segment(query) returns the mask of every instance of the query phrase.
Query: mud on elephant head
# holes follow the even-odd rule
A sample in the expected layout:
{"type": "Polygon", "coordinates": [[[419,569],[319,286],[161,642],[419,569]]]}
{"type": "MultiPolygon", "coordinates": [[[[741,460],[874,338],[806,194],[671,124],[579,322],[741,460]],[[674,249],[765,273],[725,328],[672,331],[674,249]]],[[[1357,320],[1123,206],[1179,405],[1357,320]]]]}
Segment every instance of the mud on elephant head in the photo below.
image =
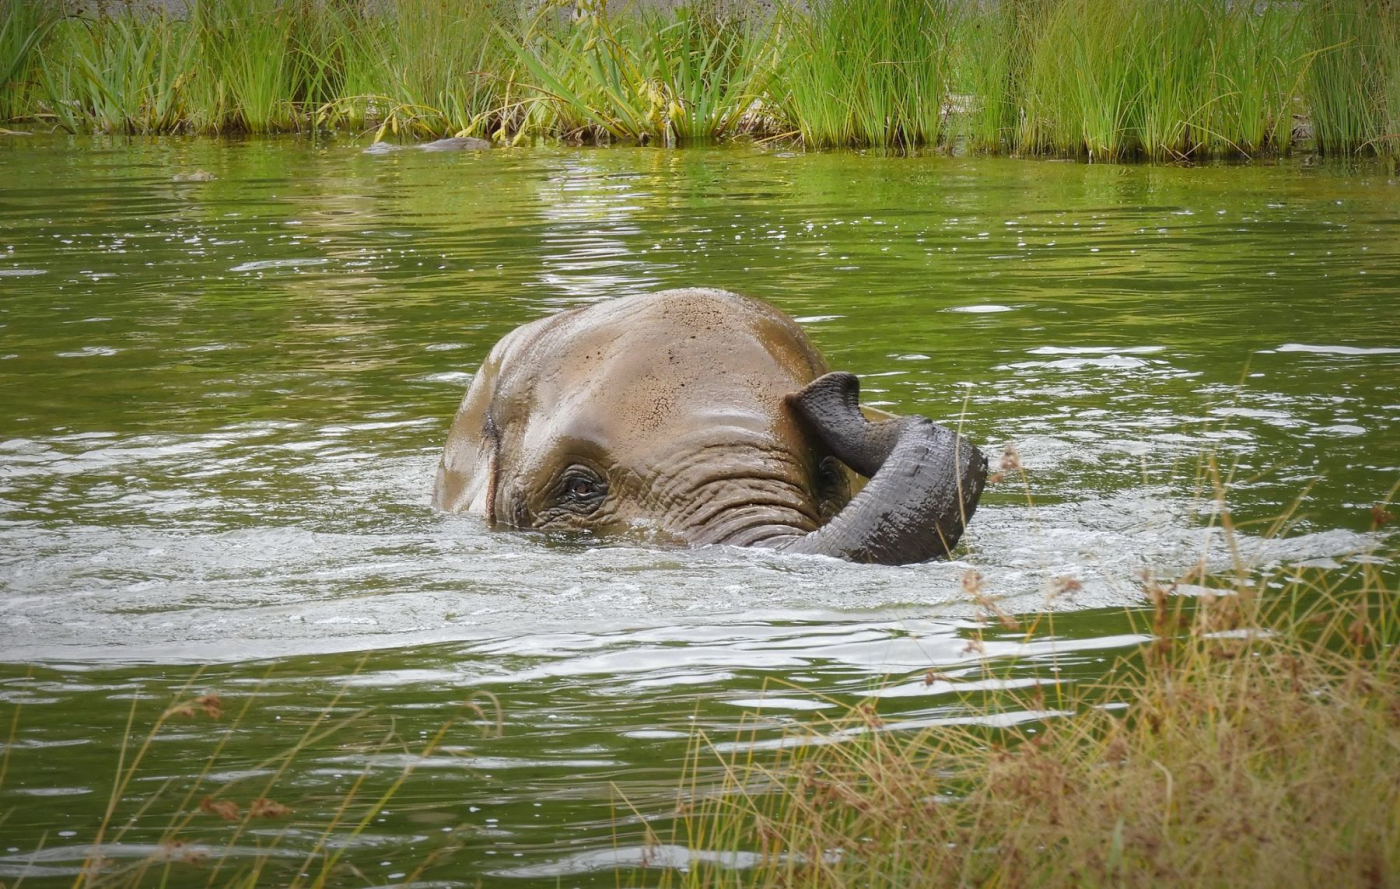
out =
{"type": "Polygon", "coordinates": [[[498,342],[473,380],[451,427],[436,481],[433,503],[442,510],[482,514],[491,525],[530,529],[616,532],[639,526],[686,543],[761,546],[872,563],[903,564],[944,556],[955,546],[983,491],[987,468],[984,454],[957,433],[917,415],[871,422],[859,407],[856,376],[831,372],[796,322],[766,303],[718,290],[686,289],[612,300],[564,312],[520,327],[498,342]]]}

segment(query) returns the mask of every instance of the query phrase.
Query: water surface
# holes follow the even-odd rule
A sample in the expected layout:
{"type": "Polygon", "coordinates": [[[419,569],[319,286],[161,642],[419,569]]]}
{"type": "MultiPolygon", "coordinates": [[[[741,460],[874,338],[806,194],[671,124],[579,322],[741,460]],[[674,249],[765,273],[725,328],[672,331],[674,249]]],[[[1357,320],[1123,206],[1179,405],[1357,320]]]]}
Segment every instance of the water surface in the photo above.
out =
{"type": "Polygon", "coordinates": [[[664,829],[695,732],[731,739],[743,719],[765,740],[875,693],[890,723],[921,726],[960,716],[952,687],[987,681],[984,656],[1004,683],[1091,678],[1136,641],[1143,576],[1229,568],[1232,555],[1212,525],[1211,466],[1224,477],[1249,563],[1331,565],[1371,556],[1370,511],[1400,479],[1400,184],[1380,171],[1277,164],[1183,168],[731,149],[528,149],[477,154],[364,156],[355,145],[299,141],[37,139],[0,140],[0,717],[16,726],[0,795],[0,879],[68,883],[94,848],[117,871],[168,859],[175,884],[215,883],[260,858],[283,883],[316,848],[362,774],[359,800],[378,798],[410,763],[418,767],[381,810],[349,809],[366,827],[343,845],[344,883],[435,880],[452,885],[609,885],[642,859],[643,818],[664,829]],[[1023,467],[990,489],[954,561],[893,569],[730,549],[677,550],[639,541],[583,541],[487,531],[476,518],[436,515],[427,504],[438,452],[466,382],[494,341],[525,320],[599,299],[691,284],[729,288],[769,300],[802,321],[833,366],[860,373],[870,402],[959,424],[997,460],[1012,445],[1023,467]],[[223,714],[172,714],[121,793],[111,826],[99,837],[125,738],[140,740],[173,699],[218,694],[223,714]],[[1031,634],[989,628],[985,655],[967,647],[983,616],[963,584],[971,568],[1011,612],[1057,611],[1031,634]],[[238,833],[197,803],[223,785],[240,806],[270,795],[293,810],[238,833]],[[1272,536],[1270,519],[1292,508],[1292,521],[1272,536]],[[432,756],[416,757],[451,719],[432,756]],[[290,764],[274,759],[309,738],[290,764]],[[213,181],[175,181],[200,169],[213,181]]]}

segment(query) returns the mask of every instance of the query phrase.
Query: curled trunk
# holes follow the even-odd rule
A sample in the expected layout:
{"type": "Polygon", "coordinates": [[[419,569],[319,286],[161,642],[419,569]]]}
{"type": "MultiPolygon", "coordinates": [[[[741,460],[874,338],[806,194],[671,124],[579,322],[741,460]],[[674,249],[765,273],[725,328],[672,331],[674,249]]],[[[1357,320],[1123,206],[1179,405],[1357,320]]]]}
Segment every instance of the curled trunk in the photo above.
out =
{"type": "Polygon", "coordinates": [[[840,459],[871,482],[826,525],[806,535],[773,543],[785,551],[827,555],[860,562],[903,565],[946,556],[954,548],[976,507],[987,478],[987,458],[963,436],[916,415],[871,424],[859,410],[859,381],[852,373],[828,373],[786,399],[788,404],[840,459]]]}

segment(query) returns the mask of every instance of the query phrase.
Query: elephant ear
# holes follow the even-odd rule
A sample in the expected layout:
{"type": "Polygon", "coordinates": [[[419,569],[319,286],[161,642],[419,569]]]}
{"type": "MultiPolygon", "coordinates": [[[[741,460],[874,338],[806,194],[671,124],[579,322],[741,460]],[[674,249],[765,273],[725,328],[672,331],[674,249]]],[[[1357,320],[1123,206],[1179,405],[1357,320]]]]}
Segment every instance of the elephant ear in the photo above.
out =
{"type": "Polygon", "coordinates": [[[500,458],[500,432],[493,411],[498,395],[503,371],[529,336],[533,336],[540,324],[536,322],[513,331],[495,345],[473,378],[450,428],[436,478],[433,496],[433,507],[452,513],[469,512],[483,515],[490,524],[496,522],[495,504],[500,458]]]}
{"type": "Polygon", "coordinates": [[[483,515],[491,525],[497,522],[496,497],[501,471],[501,433],[510,431],[514,420],[509,410],[513,399],[519,399],[520,381],[530,376],[520,370],[532,368],[542,340],[554,326],[581,310],[573,310],[542,318],[517,328],[497,342],[472,380],[450,429],[435,481],[433,503],[436,508],[450,512],[470,512],[483,515]]]}
{"type": "Polygon", "coordinates": [[[494,505],[499,449],[499,433],[490,414],[497,374],[496,369],[488,365],[484,365],[474,378],[454,419],[437,472],[433,496],[433,507],[451,513],[470,512],[483,515],[490,521],[494,521],[494,505]]]}

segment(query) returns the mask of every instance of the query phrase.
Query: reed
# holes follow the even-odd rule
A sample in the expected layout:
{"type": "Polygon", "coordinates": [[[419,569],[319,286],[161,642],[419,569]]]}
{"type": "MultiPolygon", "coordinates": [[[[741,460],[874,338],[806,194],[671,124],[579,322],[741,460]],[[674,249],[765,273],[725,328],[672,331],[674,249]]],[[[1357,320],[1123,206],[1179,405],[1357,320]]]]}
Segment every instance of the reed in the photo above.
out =
{"type": "Polygon", "coordinates": [[[190,109],[187,102],[197,48],[190,25],[161,15],[139,16],[128,8],[96,20],[67,19],[56,27],[40,62],[41,83],[52,118],[68,130],[142,134],[172,131],[188,119],[190,109]]]}
{"type": "Polygon", "coordinates": [[[607,15],[600,9],[588,9],[568,20],[547,8],[534,17],[519,40],[506,36],[519,64],[512,84],[520,98],[512,114],[501,115],[503,130],[526,136],[552,135],[571,140],[630,140],[671,145],[733,136],[746,127],[746,117],[759,99],[775,65],[771,28],[704,2],[676,8],[641,8],[625,15],[607,15]]]}
{"type": "MultiPolygon", "coordinates": [[[[1022,92],[1008,101],[1025,115],[1012,141],[1023,151],[1084,155],[1105,160],[1140,154],[1156,158],[1250,154],[1269,148],[1287,148],[1291,134],[1291,104],[1308,61],[1297,41],[1298,7],[1279,4],[1258,6],[1213,0],[1167,0],[1153,5],[1124,0],[1042,0],[1010,7],[1017,12],[1016,33],[1029,36],[1002,40],[1029,56],[1028,72],[1018,81],[1022,92]]],[[[974,56],[987,71],[972,71],[975,83],[1006,80],[995,69],[1006,64],[994,54],[974,56]]],[[[1004,24],[987,30],[1003,35],[1010,29],[1004,24]]]]}
{"type": "Polygon", "coordinates": [[[1043,0],[977,0],[964,5],[954,21],[955,68],[954,72],[958,128],[968,148],[974,151],[996,153],[1017,149],[1027,69],[1043,0]]]}
{"type": "Polygon", "coordinates": [[[126,6],[55,24],[50,5],[28,0],[0,0],[0,71],[9,71],[0,96],[0,117],[52,119],[65,128],[125,132],[275,132],[334,126],[418,139],[451,134],[677,144],[749,134],[764,138],[791,136],[810,147],[878,145],[904,150],[917,146],[1111,159],[1240,156],[1291,149],[1295,115],[1311,117],[1318,148],[1327,154],[1400,153],[1400,8],[1390,0],[1315,0],[1242,3],[1225,0],[822,0],[747,8],[708,0],[671,5],[562,0],[530,5],[413,0],[368,4],[313,0],[193,0],[187,19],[133,12],[126,6]]]}
{"type": "Polygon", "coordinates": [[[1400,14],[1385,21],[1384,44],[1388,60],[1389,77],[1382,89],[1382,132],[1370,143],[1381,153],[1391,158],[1400,157],[1400,14]]]}
{"type": "MultiPolygon", "coordinates": [[[[679,7],[669,15],[653,12],[647,21],[644,51],[652,78],[665,85],[667,141],[673,144],[730,137],[746,127],[746,117],[760,103],[778,65],[771,22],[761,22],[708,6],[679,7]]],[[[750,125],[762,130],[762,122],[749,118],[750,125]]]]}
{"type": "Polygon", "coordinates": [[[1400,9],[1385,0],[1316,0],[1308,6],[1307,23],[1309,42],[1315,55],[1306,80],[1305,93],[1319,150],[1328,154],[1349,154],[1365,148],[1400,155],[1400,100],[1395,93],[1400,83],[1400,9]]]}
{"type": "Polygon", "coordinates": [[[1132,42],[1137,51],[1131,54],[1130,82],[1135,93],[1127,101],[1125,137],[1139,151],[1155,157],[1172,155],[1187,156],[1199,152],[1204,143],[1203,128],[1207,112],[1218,99],[1212,89],[1212,70],[1215,62],[1214,43],[1224,38],[1232,17],[1226,4],[1203,4],[1190,0],[1165,0],[1162,4],[1143,11],[1134,10],[1129,21],[1132,42]]]}
{"type": "Polygon", "coordinates": [[[1244,3],[1226,6],[1218,38],[1212,42],[1211,95],[1196,125],[1208,150],[1217,155],[1236,151],[1252,155],[1270,148],[1286,152],[1292,142],[1294,100],[1301,89],[1308,62],[1300,40],[1299,16],[1294,8],[1271,4],[1256,10],[1244,3]]]}
{"type": "MultiPolygon", "coordinates": [[[[668,886],[804,885],[841,886],[960,885],[1360,885],[1384,883],[1400,864],[1400,797],[1392,776],[1400,765],[1400,613],[1384,573],[1390,553],[1375,553],[1344,568],[1251,570],[1243,565],[1210,579],[1197,572],[1175,582],[1144,581],[1143,645],[1120,659],[1104,678],[1081,685],[1047,673],[1029,691],[1009,689],[977,662],[981,632],[969,638],[970,667],[925,677],[958,696],[945,725],[914,731],[884,724],[875,699],[826,724],[794,729],[785,744],[765,754],[747,745],[743,732],[724,753],[704,734],[696,734],[674,842],[695,849],[750,852],[756,865],[742,872],[695,860],[688,875],[672,874],[668,886]],[[698,777],[716,769],[724,776],[719,793],[705,787],[698,777]]],[[[973,577],[966,586],[985,604],[990,632],[1053,633],[1047,614],[1024,623],[996,607],[973,577]]],[[[1229,535],[1229,510],[1218,514],[1229,535]]]]}
{"type": "Polygon", "coordinates": [[[518,63],[519,72],[515,80],[522,90],[521,108],[524,112],[513,122],[515,131],[528,136],[556,135],[569,140],[607,141],[611,139],[654,140],[665,132],[666,97],[663,85],[652,80],[645,64],[643,22],[633,19],[612,19],[599,9],[581,8],[581,14],[569,21],[547,6],[537,14],[520,40],[506,36],[518,63]]]}
{"type": "Polygon", "coordinates": [[[201,100],[195,125],[197,129],[217,132],[230,129],[261,133],[294,129],[298,121],[295,105],[299,63],[303,58],[293,51],[293,31],[298,21],[297,4],[280,4],[272,0],[194,0],[190,21],[199,39],[201,100]]]}
{"type": "Polygon", "coordinates": [[[352,79],[363,76],[364,57],[360,54],[367,43],[354,39],[362,33],[373,34],[366,10],[361,4],[328,4],[323,9],[319,0],[288,0],[293,9],[293,26],[289,50],[295,61],[292,67],[296,80],[294,91],[298,113],[303,123],[308,118],[317,119],[316,112],[344,96],[351,95],[352,79]]]}
{"type": "Polygon", "coordinates": [[[1133,25],[1133,13],[1126,2],[1095,3],[1090,0],[1067,0],[1041,9],[1030,53],[1029,70],[1021,103],[1025,114],[1017,137],[1021,146],[1029,151],[1063,154],[1087,153],[1091,157],[1112,158],[1123,152],[1129,99],[1138,93],[1133,82],[1138,67],[1129,52],[1134,48],[1127,41],[1133,25]]]}
{"type": "Polygon", "coordinates": [[[781,30],[787,35],[779,75],[774,82],[772,101],[779,115],[801,133],[804,143],[815,146],[846,145],[883,145],[904,147],[941,142],[952,66],[948,40],[952,13],[944,0],[831,0],[802,7],[789,4],[780,11],[781,30]]]}
{"type": "Polygon", "coordinates": [[[322,88],[308,97],[316,109],[316,125],[360,131],[385,116],[390,99],[382,93],[389,82],[385,49],[394,38],[391,19],[356,4],[331,8],[319,19],[311,40],[316,49],[305,50],[315,60],[318,71],[323,72],[317,79],[322,88]]]}
{"type": "Polygon", "coordinates": [[[57,14],[52,6],[32,0],[0,0],[0,122],[7,122],[24,115],[34,104],[33,96],[38,86],[36,79],[36,49],[57,20],[57,14]]]}
{"type": "Polygon", "coordinates": [[[490,116],[500,108],[501,83],[507,71],[508,49],[495,34],[503,13],[490,3],[455,3],[442,0],[404,0],[396,5],[391,20],[377,29],[370,70],[379,72],[383,78],[379,89],[383,97],[382,121],[388,129],[423,136],[483,134],[490,116]]]}

